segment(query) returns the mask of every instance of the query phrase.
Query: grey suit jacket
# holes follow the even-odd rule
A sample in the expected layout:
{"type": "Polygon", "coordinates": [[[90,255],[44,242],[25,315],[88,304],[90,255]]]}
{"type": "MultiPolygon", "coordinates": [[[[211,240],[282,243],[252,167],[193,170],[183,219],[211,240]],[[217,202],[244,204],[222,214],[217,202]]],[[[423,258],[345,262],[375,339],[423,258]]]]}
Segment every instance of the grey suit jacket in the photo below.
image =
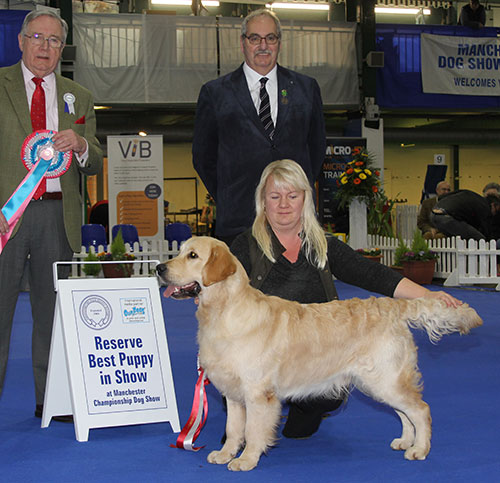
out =
{"type": "Polygon", "coordinates": [[[229,236],[242,232],[252,224],[255,215],[254,206],[254,193],[263,170],[271,161],[288,158],[300,163],[312,184],[316,180],[325,157],[326,144],[321,95],[317,82],[312,78],[278,66],[278,113],[274,136],[272,140],[267,136],[253,103],[241,64],[238,69],[203,86],[198,100],[193,143],[193,164],[204,184],[217,203],[216,234],[229,236]]]}
{"type": "MultiPolygon", "coordinates": [[[[95,136],[96,122],[92,96],[89,91],[71,80],[56,74],[56,81],[59,123],[59,130],[72,129],[87,140],[89,149],[89,157],[85,168],[81,168],[74,158],[70,168],[61,178],[61,187],[63,195],[64,220],[67,238],[74,251],[81,251],[81,211],[82,199],[80,193],[80,172],[89,175],[95,174],[102,169],[102,150],[95,136]],[[72,93],[75,97],[75,115],[65,112],[64,93],[72,93]],[[74,124],[83,117],[84,124],[74,124]]],[[[24,140],[32,131],[29,107],[25,89],[21,66],[20,62],[12,66],[0,68],[0,160],[0,205],[2,207],[28,172],[21,161],[21,150],[24,140]]]]}

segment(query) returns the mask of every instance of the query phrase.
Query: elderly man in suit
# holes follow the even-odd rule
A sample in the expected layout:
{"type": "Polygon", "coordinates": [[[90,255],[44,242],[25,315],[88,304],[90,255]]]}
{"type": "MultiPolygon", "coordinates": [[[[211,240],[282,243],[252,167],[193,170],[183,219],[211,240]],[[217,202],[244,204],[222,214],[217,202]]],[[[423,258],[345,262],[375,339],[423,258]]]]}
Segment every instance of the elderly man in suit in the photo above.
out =
{"type": "Polygon", "coordinates": [[[254,193],[262,171],[272,161],[285,158],[293,159],[302,166],[311,183],[315,181],[320,171],[325,154],[326,144],[321,95],[318,84],[314,79],[279,66],[277,60],[281,43],[281,28],[279,20],[273,12],[264,9],[253,12],[243,20],[240,42],[245,61],[237,70],[204,85],[199,93],[193,143],[193,165],[216,203],[217,209],[216,236],[230,244],[236,236],[252,225],[254,217],[254,193]]]}
{"type": "MultiPolygon", "coordinates": [[[[27,14],[18,38],[23,58],[18,64],[0,69],[0,102],[2,113],[0,120],[0,170],[0,206],[4,205],[28,172],[21,159],[21,150],[24,140],[34,130],[49,129],[58,132],[53,136],[54,148],[62,152],[73,151],[73,158],[69,168],[60,178],[48,179],[42,190],[37,192],[29,203],[0,255],[0,389],[2,391],[8,357],[10,335],[15,308],[25,267],[29,267],[30,298],[33,318],[32,355],[36,404],[35,415],[41,418],[55,305],[55,295],[52,272],[52,262],[72,260],[73,252],[81,250],[81,213],[80,174],[94,175],[102,168],[102,152],[95,136],[96,122],[91,93],[74,82],[54,73],[60,59],[68,29],[66,22],[52,11],[39,10],[27,14]]],[[[5,216],[0,211],[0,235],[5,235],[9,230],[5,216]]]]}

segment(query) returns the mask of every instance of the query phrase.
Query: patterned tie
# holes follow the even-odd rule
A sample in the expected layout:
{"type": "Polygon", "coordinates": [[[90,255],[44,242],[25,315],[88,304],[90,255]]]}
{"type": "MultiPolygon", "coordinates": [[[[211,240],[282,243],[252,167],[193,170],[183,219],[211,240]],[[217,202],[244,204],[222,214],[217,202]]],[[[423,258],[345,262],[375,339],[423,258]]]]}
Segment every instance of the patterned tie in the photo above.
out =
{"type": "Polygon", "coordinates": [[[261,86],[259,95],[260,99],[259,116],[264,128],[270,139],[272,139],[274,134],[274,126],[271,115],[270,102],[269,96],[265,86],[268,78],[264,77],[260,79],[261,86]]]}
{"type": "MultiPolygon", "coordinates": [[[[33,77],[32,79],[36,86],[32,99],[31,108],[31,122],[33,131],[44,130],[46,127],[46,117],[45,94],[42,84],[43,80],[42,78],[33,77]]],[[[46,191],[46,179],[43,178],[33,197],[35,200],[41,197],[46,191]]]]}

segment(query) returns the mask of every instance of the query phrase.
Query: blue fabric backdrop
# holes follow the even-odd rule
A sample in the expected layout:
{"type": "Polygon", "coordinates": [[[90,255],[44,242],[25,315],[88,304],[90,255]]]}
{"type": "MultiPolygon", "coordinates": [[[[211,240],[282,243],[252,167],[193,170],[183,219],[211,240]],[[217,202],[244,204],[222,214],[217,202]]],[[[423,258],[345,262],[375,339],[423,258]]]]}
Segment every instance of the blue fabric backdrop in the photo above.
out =
{"type": "Polygon", "coordinates": [[[466,27],[456,26],[378,24],[376,30],[376,43],[378,51],[383,51],[385,56],[385,67],[377,69],[377,102],[380,107],[391,108],[441,108],[450,109],[473,108],[495,108],[500,107],[500,98],[493,96],[474,96],[431,94],[424,94],[422,89],[420,43],[420,33],[429,33],[437,35],[475,37],[496,37],[500,32],[499,28],[486,28],[475,30],[466,27]]]}
{"type": "Polygon", "coordinates": [[[18,62],[21,57],[21,52],[19,48],[17,36],[21,28],[24,18],[30,11],[22,10],[0,10],[0,67],[12,65],[18,62]]]}

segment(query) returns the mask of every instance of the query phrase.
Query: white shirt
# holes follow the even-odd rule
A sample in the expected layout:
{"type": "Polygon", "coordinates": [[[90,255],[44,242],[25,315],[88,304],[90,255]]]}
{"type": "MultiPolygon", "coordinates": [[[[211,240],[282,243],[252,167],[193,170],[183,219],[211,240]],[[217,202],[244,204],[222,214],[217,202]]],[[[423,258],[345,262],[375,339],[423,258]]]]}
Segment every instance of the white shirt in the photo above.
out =
{"type": "Polygon", "coordinates": [[[259,95],[261,86],[260,79],[265,76],[268,80],[266,83],[266,89],[269,96],[271,113],[271,117],[275,127],[276,125],[278,110],[278,92],[277,69],[277,65],[267,74],[264,76],[258,73],[248,66],[245,61],[243,65],[243,69],[251,97],[258,113],[260,106],[260,97],[259,95]]]}
{"type": "MultiPolygon", "coordinates": [[[[54,73],[52,73],[43,78],[42,86],[45,92],[46,112],[46,129],[56,131],[58,131],[58,108],[57,99],[56,78],[54,73]]],[[[36,87],[32,79],[37,76],[30,72],[23,62],[21,62],[22,70],[29,107],[31,111],[32,98],[36,87]]],[[[57,192],[61,191],[60,177],[56,178],[46,178],[46,192],[57,192]]],[[[88,158],[88,144],[85,152],[81,157],[73,152],[73,157],[83,168],[88,158]]]]}

